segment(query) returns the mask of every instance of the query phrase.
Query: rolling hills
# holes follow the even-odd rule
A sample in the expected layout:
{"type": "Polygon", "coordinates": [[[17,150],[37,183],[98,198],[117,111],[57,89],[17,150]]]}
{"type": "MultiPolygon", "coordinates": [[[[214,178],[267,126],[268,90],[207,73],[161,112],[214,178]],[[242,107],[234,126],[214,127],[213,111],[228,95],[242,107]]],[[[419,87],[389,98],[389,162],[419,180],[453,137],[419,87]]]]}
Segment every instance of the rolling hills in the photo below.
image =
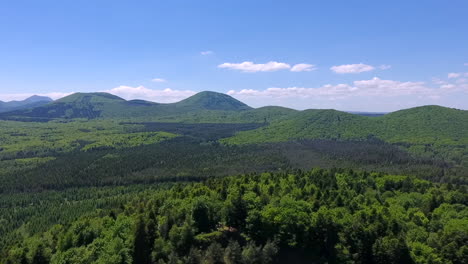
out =
{"type": "Polygon", "coordinates": [[[132,100],[128,101],[114,95],[106,93],[76,93],[47,104],[32,108],[13,111],[0,114],[0,119],[24,121],[39,121],[89,119],[109,119],[126,121],[151,122],[217,123],[256,123],[267,124],[256,129],[240,132],[232,137],[222,141],[228,144],[246,144],[309,139],[362,140],[374,137],[392,143],[436,144],[443,145],[468,145],[468,111],[447,108],[439,106],[425,106],[402,110],[380,116],[368,116],[327,109],[322,110],[312,109],[301,111],[275,106],[262,107],[255,109],[226,94],[204,91],[178,102],[165,104],[150,102],[142,100],[132,100]]]}
{"type": "Polygon", "coordinates": [[[253,108],[227,95],[214,92],[202,92],[179,102],[166,104],[155,103],[142,100],[133,100],[127,101],[117,96],[106,93],[76,93],[63,98],[46,105],[44,105],[30,109],[24,109],[3,113],[0,118],[4,119],[25,121],[32,120],[71,119],[78,118],[90,119],[107,118],[139,118],[144,117],[148,118],[169,117],[175,115],[181,115],[197,113],[205,111],[219,111],[236,112],[249,110],[253,108]]]}
{"type": "Polygon", "coordinates": [[[402,110],[378,117],[371,117],[358,115],[332,110],[307,110],[299,112],[287,119],[275,121],[268,126],[253,130],[241,132],[235,136],[225,140],[226,143],[241,144],[268,142],[281,142],[304,139],[358,139],[363,140],[373,136],[391,143],[399,143],[403,142],[423,144],[439,144],[462,145],[468,144],[468,111],[453,109],[437,106],[423,106],[410,109],[402,110]]]}

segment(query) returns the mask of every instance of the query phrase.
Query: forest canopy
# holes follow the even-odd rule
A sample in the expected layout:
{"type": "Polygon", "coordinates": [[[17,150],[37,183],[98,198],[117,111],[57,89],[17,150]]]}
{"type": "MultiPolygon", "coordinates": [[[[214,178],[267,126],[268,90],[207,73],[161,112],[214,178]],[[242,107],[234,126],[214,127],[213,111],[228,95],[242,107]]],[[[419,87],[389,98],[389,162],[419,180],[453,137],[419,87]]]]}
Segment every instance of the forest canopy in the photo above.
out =
{"type": "Polygon", "coordinates": [[[299,263],[466,263],[468,252],[468,197],[463,186],[455,187],[450,184],[437,184],[411,177],[333,169],[329,170],[315,169],[309,171],[296,170],[277,173],[259,173],[211,179],[198,183],[181,183],[151,191],[145,191],[133,194],[133,201],[114,208],[103,209],[96,215],[84,216],[75,221],[50,227],[47,231],[28,235],[23,233],[23,239],[7,246],[3,256],[5,263],[235,263],[273,263],[285,261],[299,263]]]}

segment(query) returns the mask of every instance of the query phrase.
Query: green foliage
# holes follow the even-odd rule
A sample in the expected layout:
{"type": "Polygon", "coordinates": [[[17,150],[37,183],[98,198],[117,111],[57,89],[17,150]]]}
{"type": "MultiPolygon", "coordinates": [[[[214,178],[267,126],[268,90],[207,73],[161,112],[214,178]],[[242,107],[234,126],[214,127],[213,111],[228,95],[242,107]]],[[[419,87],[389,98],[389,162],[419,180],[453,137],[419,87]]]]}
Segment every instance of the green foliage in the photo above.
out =
{"type": "Polygon", "coordinates": [[[294,170],[277,173],[267,173],[208,179],[204,183],[176,184],[171,187],[130,194],[133,199],[118,210],[112,209],[112,213],[91,214],[45,230],[26,234],[10,242],[2,253],[2,261],[9,263],[116,263],[282,263],[293,260],[299,263],[463,263],[467,259],[468,227],[468,197],[464,187],[456,191],[446,184],[440,185],[407,176],[395,176],[378,173],[357,172],[350,170],[329,170],[316,169],[309,171],[294,170]]]}

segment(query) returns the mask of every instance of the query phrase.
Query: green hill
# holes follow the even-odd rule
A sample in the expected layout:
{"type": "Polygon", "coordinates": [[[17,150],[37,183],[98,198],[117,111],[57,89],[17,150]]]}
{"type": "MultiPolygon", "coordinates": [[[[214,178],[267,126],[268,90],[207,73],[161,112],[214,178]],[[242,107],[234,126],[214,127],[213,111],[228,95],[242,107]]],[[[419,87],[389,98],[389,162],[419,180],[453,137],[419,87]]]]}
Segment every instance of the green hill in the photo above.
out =
{"type": "Polygon", "coordinates": [[[188,110],[197,110],[201,109],[208,110],[237,111],[253,109],[245,104],[235,99],[228,95],[215,92],[205,91],[196,94],[188,98],[176,103],[171,105],[178,109],[182,108],[188,110]]]}
{"type": "Polygon", "coordinates": [[[391,113],[376,119],[379,123],[376,129],[375,134],[392,142],[430,143],[436,142],[439,144],[468,144],[468,111],[461,110],[433,105],[425,106],[402,110],[391,113]]]}
{"type": "Polygon", "coordinates": [[[367,133],[362,131],[371,126],[372,122],[369,117],[361,116],[333,110],[307,110],[298,112],[287,119],[272,122],[269,126],[260,128],[255,130],[240,132],[235,136],[226,140],[225,142],[237,144],[261,143],[268,142],[282,142],[301,139],[354,139],[367,137],[367,133]]]}
{"type": "Polygon", "coordinates": [[[272,122],[269,126],[249,131],[240,132],[235,136],[225,140],[226,143],[241,144],[271,142],[279,142],[303,139],[365,139],[371,137],[376,137],[392,143],[406,142],[410,143],[431,144],[435,143],[442,144],[468,144],[468,111],[454,109],[437,106],[423,106],[399,111],[378,117],[370,117],[346,113],[334,110],[306,110],[298,113],[285,120],[279,120],[272,122]]]}

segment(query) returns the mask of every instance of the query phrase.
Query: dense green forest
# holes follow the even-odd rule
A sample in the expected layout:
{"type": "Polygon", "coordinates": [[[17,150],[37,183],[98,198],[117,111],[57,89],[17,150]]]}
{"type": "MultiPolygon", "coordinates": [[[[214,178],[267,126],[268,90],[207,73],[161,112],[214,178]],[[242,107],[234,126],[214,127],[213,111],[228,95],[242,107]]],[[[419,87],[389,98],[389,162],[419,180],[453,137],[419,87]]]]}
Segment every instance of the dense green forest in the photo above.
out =
{"type": "MultiPolygon", "coordinates": [[[[365,141],[307,140],[291,142],[267,143],[252,145],[226,145],[219,143],[216,139],[230,136],[236,131],[257,126],[246,124],[182,124],[148,123],[137,132],[128,133],[111,127],[102,130],[93,128],[90,123],[85,133],[81,127],[77,133],[59,132],[56,140],[49,136],[46,141],[35,141],[33,134],[32,139],[6,145],[2,154],[0,174],[2,178],[0,193],[8,193],[20,191],[38,191],[46,189],[61,190],[72,187],[77,187],[151,183],[164,181],[197,179],[212,176],[227,176],[235,174],[297,168],[307,169],[314,167],[330,168],[339,167],[380,171],[390,173],[404,173],[439,182],[466,183],[467,170],[442,159],[415,156],[394,145],[375,139],[370,139],[365,141]],[[171,132],[149,132],[154,130],[164,130],[171,132]]],[[[68,131],[75,125],[69,123],[65,125],[64,131],[68,131]]]]}
{"type": "Polygon", "coordinates": [[[46,231],[31,235],[25,234],[21,242],[8,245],[4,257],[7,263],[106,263],[272,263],[284,261],[301,263],[466,263],[468,252],[468,198],[465,187],[437,184],[407,176],[399,176],[343,170],[325,170],[315,169],[311,171],[294,170],[277,173],[266,173],[209,179],[202,183],[176,184],[171,187],[135,193],[132,201],[112,209],[106,208],[94,214],[82,217],[70,223],[55,225],[46,231]]]}
{"type": "Polygon", "coordinates": [[[76,94],[35,107],[0,113],[0,263],[323,263],[468,263],[468,226],[467,195],[468,173],[468,112],[436,106],[427,106],[398,111],[384,115],[354,114],[332,110],[295,110],[272,106],[254,109],[227,95],[211,92],[203,92],[182,101],[170,104],[161,104],[139,100],[128,101],[106,93],[76,94]]]}

